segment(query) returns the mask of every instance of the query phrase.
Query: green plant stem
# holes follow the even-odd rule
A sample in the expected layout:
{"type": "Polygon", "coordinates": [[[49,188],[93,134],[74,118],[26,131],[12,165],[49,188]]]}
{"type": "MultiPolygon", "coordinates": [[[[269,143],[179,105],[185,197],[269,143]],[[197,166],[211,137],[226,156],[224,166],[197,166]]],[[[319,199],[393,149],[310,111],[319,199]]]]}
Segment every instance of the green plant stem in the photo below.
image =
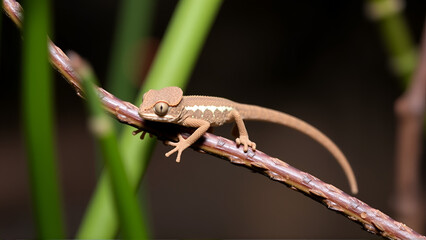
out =
{"type": "Polygon", "coordinates": [[[100,146],[102,156],[105,162],[106,170],[110,177],[113,196],[124,238],[127,239],[147,239],[147,233],[145,225],[141,216],[141,213],[134,190],[130,187],[129,182],[124,169],[112,120],[104,111],[98,97],[93,83],[97,82],[91,69],[87,66],[83,66],[81,77],[83,88],[86,94],[88,107],[90,114],[90,126],[100,146]]]}
{"type": "Polygon", "coordinates": [[[114,43],[111,51],[111,55],[107,78],[107,89],[117,97],[126,101],[133,100],[137,91],[138,79],[138,75],[141,68],[145,63],[146,43],[146,39],[150,30],[153,14],[154,0],[126,0],[122,2],[114,37],[114,43]]]}
{"type": "Polygon", "coordinates": [[[64,231],[60,198],[58,188],[58,183],[57,168],[54,155],[53,124],[53,105],[52,82],[51,71],[48,60],[47,37],[50,26],[49,0],[31,1],[27,0],[25,3],[26,11],[23,26],[23,76],[22,93],[23,115],[24,132],[25,136],[33,205],[36,224],[37,238],[43,239],[64,238],[64,231]]]}
{"type": "MultiPolygon", "coordinates": [[[[396,74],[401,81],[401,86],[406,88],[411,80],[415,68],[417,63],[417,52],[411,36],[412,36],[410,32],[402,12],[396,12],[391,14],[387,14],[381,17],[376,18],[377,23],[385,46],[390,58],[391,65],[396,74]]],[[[381,7],[389,6],[391,0],[369,0],[368,3],[372,6],[381,7]]]]}
{"type": "MultiPolygon", "coordinates": [[[[184,88],[194,67],[208,33],[220,7],[222,0],[198,1],[200,0],[182,0],[179,3],[167,31],[147,78],[146,82],[135,102],[138,106],[141,102],[143,93],[150,89],[158,89],[163,87],[172,85],[184,88]]],[[[106,175],[102,174],[96,190],[85,216],[78,234],[78,238],[112,238],[117,230],[117,225],[116,214],[113,207],[110,187],[106,175]]],[[[120,140],[120,149],[123,154],[124,163],[132,187],[136,189],[140,182],[144,174],[155,143],[155,139],[144,139],[142,142],[138,137],[134,137],[131,132],[135,129],[129,127],[125,127],[120,140]]]]}

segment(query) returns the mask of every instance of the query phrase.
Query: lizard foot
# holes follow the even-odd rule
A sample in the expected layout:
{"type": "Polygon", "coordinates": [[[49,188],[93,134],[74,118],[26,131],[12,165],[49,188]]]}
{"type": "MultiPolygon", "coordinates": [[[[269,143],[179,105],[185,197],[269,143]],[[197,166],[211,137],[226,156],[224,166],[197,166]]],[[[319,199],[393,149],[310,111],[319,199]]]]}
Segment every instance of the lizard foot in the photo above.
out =
{"type": "Polygon", "coordinates": [[[243,145],[243,149],[245,153],[246,152],[248,151],[248,147],[251,147],[254,152],[256,149],[256,143],[253,142],[249,140],[248,136],[241,136],[235,140],[238,146],[241,145],[243,145]]]}
{"type": "Polygon", "coordinates": [[[174,153],[177,152],[177,155],[176,162],[180,162],[182,152],[191,145],[179,134],[178,137],[179,141],[177,142],[165,141],[165,144],[172,146],[175,146],[175,148],[166,153],[165,156],[168,157],[174,153]]]}
{"type": "MultiPolygon", "coordinates": [[[[137,135],[137,134],[142,132],[141,136],[140,137],[141,140],[143,140],[147,132],[140,129],[138,129],[132,132],[132,133],[134,136],[137,135]]],[[[152,134],[150,133],[148,133],[150,138],[152,138],[152,134]]]]}

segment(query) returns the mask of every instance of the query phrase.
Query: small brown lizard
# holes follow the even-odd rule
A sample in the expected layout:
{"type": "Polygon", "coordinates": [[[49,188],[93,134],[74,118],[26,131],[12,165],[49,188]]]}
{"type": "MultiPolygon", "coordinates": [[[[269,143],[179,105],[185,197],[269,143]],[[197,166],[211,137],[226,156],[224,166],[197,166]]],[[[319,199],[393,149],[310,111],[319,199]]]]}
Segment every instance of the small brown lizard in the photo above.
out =
{"type": "Polygon", "coordinates": [[[139,109],[139,115],[146,120],[160,122],[165,122],[182,125],[182,126],[196,128],[192,135],[186,139],[178,135],[179,142],[166,142],[176,147],[165,154],[167,158],[173,153],[177,152],[176,162],[180,162],[181,155],[183,151],[199,139],[211,127],[219,126],[229,122],[235,122],[238,130],[239,136],[236,140],[236,145],[243,145],[244,152],[247,152],[250,146],[254,152],[256,148],[256,144],[249,139],[243,120],[252,120],[265,121],[280,124],[297,130],[311,137],[325,147],[337,160],[342,167],[349,181],[352,193],[358,193],[357,185],[354,174],[351,167],[346,158],[337,146],[326,136],[321,132],[309,124],[293,116],[277,111],[257,106],[237,103],[227,99],[217,97],[201,96],[183,96],[183,91],[177,87],[167,87],[160,90],[150,90],[144,94],[142,103],[139,109]]]}

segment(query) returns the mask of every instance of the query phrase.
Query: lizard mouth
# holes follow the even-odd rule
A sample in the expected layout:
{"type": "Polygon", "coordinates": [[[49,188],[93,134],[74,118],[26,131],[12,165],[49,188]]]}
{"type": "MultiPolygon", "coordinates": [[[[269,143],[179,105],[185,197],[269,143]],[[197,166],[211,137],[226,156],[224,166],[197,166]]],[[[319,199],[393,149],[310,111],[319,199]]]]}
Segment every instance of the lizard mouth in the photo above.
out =
{"type": "Polygon", "coordinates": [[[175,118],[171,116],[167,115],[161,117],[154,113],[139,113],[140,116],[144,119],[152,121],[163,122],[173,122],[175,118]]]}

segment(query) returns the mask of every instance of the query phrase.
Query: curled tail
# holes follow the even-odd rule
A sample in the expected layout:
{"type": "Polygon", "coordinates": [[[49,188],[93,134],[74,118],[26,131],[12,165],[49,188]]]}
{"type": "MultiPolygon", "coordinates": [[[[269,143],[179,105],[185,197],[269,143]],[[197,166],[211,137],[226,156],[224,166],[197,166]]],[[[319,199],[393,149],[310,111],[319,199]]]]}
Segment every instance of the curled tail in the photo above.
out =
{"type": "Polygon", "coordinates": [[[252,105],[237,104],[236,108],[241,115],[245,120],[252,120],[265,121],[283,125],[292,128],[305,134],[315,140],[323,146],[335,157],[345,173],[349,182],[351,188],[351,192],[355,195],[358,191],[357,183],[352,169],[347,159],[338,147],[327,136],[311,125],[302,120],[288,114],[270,109],[252,105]]]}

